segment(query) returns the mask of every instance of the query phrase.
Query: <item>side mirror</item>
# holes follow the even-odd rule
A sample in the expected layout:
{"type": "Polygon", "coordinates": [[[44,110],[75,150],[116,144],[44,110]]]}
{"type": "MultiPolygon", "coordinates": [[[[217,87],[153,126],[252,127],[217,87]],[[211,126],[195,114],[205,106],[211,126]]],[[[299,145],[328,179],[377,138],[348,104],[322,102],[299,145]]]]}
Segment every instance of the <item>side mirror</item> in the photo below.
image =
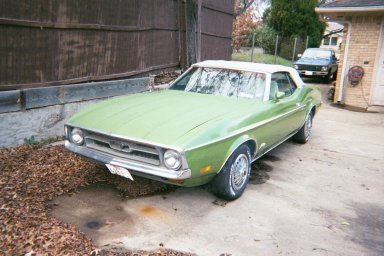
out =
{"type": "Polygon", "coordinates": [[[297,54],[297,57],[300,58],[302,57],[302,54],[297,54]]]}
{"type": "Polygon", "coordinates": [[[285,93],[283,92],[277,91],[276,94],[276,99],[279,100],[285,97],[285,93]]]}

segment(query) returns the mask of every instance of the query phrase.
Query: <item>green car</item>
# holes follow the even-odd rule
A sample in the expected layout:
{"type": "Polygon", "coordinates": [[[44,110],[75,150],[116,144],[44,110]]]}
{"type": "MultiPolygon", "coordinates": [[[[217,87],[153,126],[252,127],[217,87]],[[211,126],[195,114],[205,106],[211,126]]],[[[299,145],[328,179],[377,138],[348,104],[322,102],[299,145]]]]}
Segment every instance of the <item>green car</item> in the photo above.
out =
{"type": "Polygon", "coordinates": [[[211,183],[213,190],[217,195],[230,200],[240,197],[246,187],[250,174],[251,163],[292,136],[299,143],[307,143],[311,134],[312,120],[321,105],[321,94],[317,88],[305,86],[295,69],[283,66],[229,61],[204,61],[194,65],[164,90],[112,98],[89,107],[73,116],[65,126],[66,139],[65,144],[67,149],[93,160],[107,165],[110,172],[131,179],[131,174],[181,186],[191,187],[211,183]]]}

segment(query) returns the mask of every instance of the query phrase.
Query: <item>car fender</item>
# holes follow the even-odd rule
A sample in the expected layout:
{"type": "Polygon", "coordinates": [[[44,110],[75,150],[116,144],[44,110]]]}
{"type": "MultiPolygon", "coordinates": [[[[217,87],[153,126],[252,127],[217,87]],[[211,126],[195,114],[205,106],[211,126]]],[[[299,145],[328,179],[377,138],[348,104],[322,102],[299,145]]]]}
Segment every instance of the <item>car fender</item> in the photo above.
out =
{"type": "MultiPolygon", "coordinates": [[[[316,112],[318,105],[317,107],[314,103],[314,100],[312,96],[307,102],[306,104],[307,104],[306,110],[305,113],[305,119],[303,120],[306,120],[313,109],[315,109],[315,112],[312,114],[315,115],[317,111],[316,112]]],[[[313,119],[313,116],[312,117],[313,119]]]]}
{"type": "Polygon", "coordinates": [[[257,149],[257,144],[258,146],[256,139],[251,137],[247,134],[245,134],[235,139],[232,144],[227,151],[226,155],[225,160],[217,173],[219,173],[228,160],[231,155],[232,155],[234,151],[242,145],[250,142],[254,144],[254,152],[251,152],[251,160],[256,155],[257,149]]]}
{"type": "MultiPolygon", "coordinates": [[[[315,101],[317,101],[317,97],[316,92],[317,94],[316,90],[319,91],[321,90],[317,88],[312,88],[312,89],[308,95],[307,94],[307,99],[305,101],[306,106],[305,115],[305,121],[306,119],[314,107],[316,111],[320,105],[315,104],[315,101]]],[[[319,96],[320,98],[321,96],[321,95],[319,96]]],[[[321,102],[321,97],[320,99],[321,102]]],[[[315,112],[314,114],[316,114],[315,112]]]]}

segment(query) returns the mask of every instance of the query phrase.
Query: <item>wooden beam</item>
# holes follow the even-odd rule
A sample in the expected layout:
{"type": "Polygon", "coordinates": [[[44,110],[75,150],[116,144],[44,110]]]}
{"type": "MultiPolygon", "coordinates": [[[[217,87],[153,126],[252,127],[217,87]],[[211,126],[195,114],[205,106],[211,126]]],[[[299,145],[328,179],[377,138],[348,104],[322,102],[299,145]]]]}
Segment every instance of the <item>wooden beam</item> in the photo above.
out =
{"type": "Polygon", "coordinates": [[[190,66],[193,64],[197,62],[197,54],[196,50],[197,38],[196,39],[197,31],[197,8],[198,10],[197,2],[195,2],[199,0],[188,0],[186,3],[186,26],[187,32],[186,30],[187,44],[187,65],[190,66]]]}
{"type": "Polygon", "coordinates": [[[172,63],[168,64],[149,67],[144,69],[115,74],[104,75],[100,76],[90,76],[71,79],[62,80],[58,81],[53,81],[37,83],[20,84],[4,85],[0,85],[0,90],[11,90],[25,88],[34,88],[54,86],[69,84],[74,84],[76,83],[87,82],[105,80],[124,78],[138,75],[142,75],[146,73],[162,69],[175,68],[179,68],[179,63],[172,63]]]}
{"type": "Polygon", "coordinates": [[[196,54],[197,62],[200,62],[201,60],[201,39],[202,27],[201,29],[202,23],[202,0],[197,0],[197,22],[196,27],[197,25],[197,29],[196,34],[197,32],[196,39],[196,54]]]}
{"type": "Polygon", "coordinates": [[[186,5],[185,1],[181,0],[178,0],[178,20],[179,32],[178,30],[179,38],[179,56],[180,66],[182,70],[186,70],[188,68],[187,57],[187,52],[186,31],[186,5]]]}
{"type": "Polygon", "coordinates": [[[107,25],[95,24],[84,24],[64,23],[60,23],[44,22],[28,20],[17,19],[5,18],[0,18],[0,24],[4,25],[8,25],[26,27],[46,28],[65,29],[71,29],[92,30],[115,31],[135,32],[142,31],[160,30],[167,31],[178,31],[178,27],[150,27],[128,26],[107,25]]]}

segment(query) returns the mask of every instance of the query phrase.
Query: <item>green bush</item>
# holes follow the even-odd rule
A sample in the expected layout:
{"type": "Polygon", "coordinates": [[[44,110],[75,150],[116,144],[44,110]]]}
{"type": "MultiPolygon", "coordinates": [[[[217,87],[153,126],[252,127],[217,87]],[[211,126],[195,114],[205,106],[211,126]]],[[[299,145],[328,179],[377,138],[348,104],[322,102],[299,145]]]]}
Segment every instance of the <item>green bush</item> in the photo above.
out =
{"type": "MultiPolygon", "coordinates": [[[[276,64],[280,65],[289,66],[289,68],[292,64],[291,61],[285,59],[278,56],[277,55],[276,59],[274,55],[267,54],[255,53],[253,55],[253,61],[257,63],[276,64]]],[[[232,55],[232,60],[237,61],[244,61],[249,62],[251,59],[251,51],[246,51],[248,52],[234,52],[232,55]]]]}
{"type": "Polygon", "coordinates": [[[293,37],[291,38],[282,38],[279,43],[280,48],[278,53],[280,57],[282,57],[288,60],[291,60],[293,52],[295,39],[293,37]]]}
{"type": "Polygon", "coordinates": [[[276,38],[278,34],[275,30],[271,28],[266,26],[262,26],[255,31],[256,35],[255,34],[255,39],[257,46],[263,48],[266,53],[273,53],[275,48],[276,38]]]}

